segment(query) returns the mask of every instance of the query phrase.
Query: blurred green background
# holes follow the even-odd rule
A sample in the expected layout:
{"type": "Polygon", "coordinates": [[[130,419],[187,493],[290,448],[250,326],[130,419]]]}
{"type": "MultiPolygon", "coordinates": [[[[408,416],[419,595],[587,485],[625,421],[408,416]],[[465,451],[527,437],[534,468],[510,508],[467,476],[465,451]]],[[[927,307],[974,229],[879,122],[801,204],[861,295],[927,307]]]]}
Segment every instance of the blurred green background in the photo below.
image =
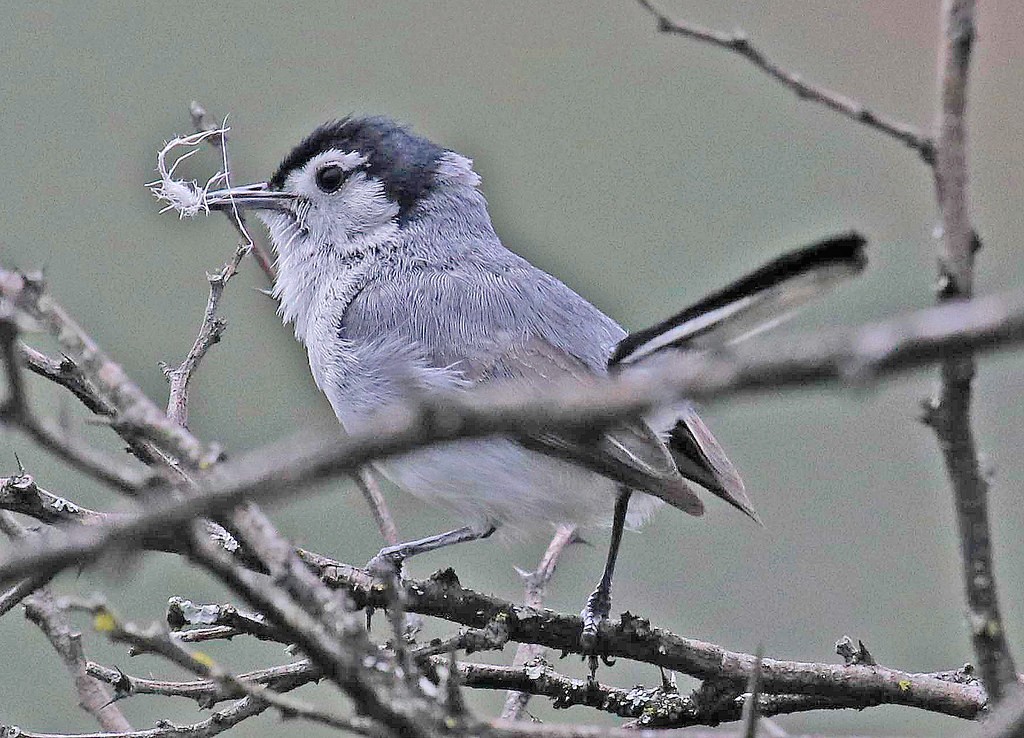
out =
{"type": "MultiPolygon", "coordinates": [[[[782,250],[837,230],[857,227],[871,238],[871,271],[781,331],[856,323],[932,303],[936,220],[930,173],[910,150],[797,98],[733,55],[655,33],[653,21],[629,0],[573,3],[509,2],[13,3],[0,30],[5,222],[0,257],[4,267],[44,268],[53,292],[155,400],[167,396],[158,361],[179,361],[191,343],[207,295],[203,273],[221,266],[236,242],[225,218],[179,222],[145,190],[163,140],[188,131],[187,104],[197,98],[216,115],[230,113],[235,182],[262,179],[315,124],[351,112],[392,114],[475,161],[505,244],[561,278],[631,329],[647,325],[782,250]]],[[[666,509],[643,533],[627,536],[616,587],[615,612],[629,608],[678,633],[780,658],[834,662],[833,642],[844,633],[862,639],[880,662],[908,670],[952,669],[970,660],[949,491],[933,437],[917,420],[919,402],[934,386],[930,370],[867,390],[792,393],[706,407],[704,415],[742,472],[767,528],[761,530],[716,501],[702,521],[666,509]]],[[[666,11],[721,29],[743,28],[780,64],[909,122],[926,125],[933,117],[939,3],[922,1],[724,2],[662,0],[666,11]]],[[[334,417],[308,376],[304,354],[279,323],[256,266],[248,261],[223,302],[229,332],[208,357],[194,386],[190,426],[235,453],[310,426],[335,433],[334,417]]],[[[1021,175],[1024,153],[1019,111],[1024,92],[1024,5],[997,0],[982,4],[970,113],[973,212],[985,244],[978,266],[978,292],[1012,288],[1021,282],[1021,175]]],[[[1024,659],[1021,430],[1024,371],[1019,356],[985,358],[978,376],[977,432],[995,476],[992,513],[1006,624],[1019,659],[1024,659]]],[[[90,731],[96,728],[76,707],[67,675],[39,632],[14,612],[0,620],[0,721],[42,731],[90,731]]],[[[176,557],[149,555],[135,563],[62,576],[58,591],[103,591],[123,614],[144,621],[160,617],[169,595],[224,602],[230,595],[176,557]]],[[[304,545],[358,564],[378,550],[379,538],[358,492],[340,481],[272,512],[283,529],[304,545]]],[[[519,599],[522,585],[512,565],[531,569],[544,548],[541,540],[522,545],[475,544],[415,561],[416,576],[450,563],[468,586],[519,599]]],[[[953,735],[965,725],[905,707],[779,718],[791,732],[953,735]]],[[[19,435],[2,432],[0,470],[12,473],[16,451],[41,485],[101,510],[119,504],[109,492],[69,471],[19,435]]],[[[566,555],[548,600],[552,607],[577,611],[600,571],[605,533],[594,532],[595,547],[576,546],[566,555]]],[[[139,697],[121,703],[136,727],[203,719],[192,702],[139,697]]],[[[392,491],[389,498],[404,535],[427,535],[459,522],[392,491]]],[[[34,400],[48,413],[67,409],[88,439],[116,453],[120,446],[54,388],[33,381],[34,400]]],[[[143,675],[181,674],[160,661],[128,656],[87,632],[89,657],[143,675]]],[[[240,640],[210,652],[235,670],[289,659],[280,648],[240,640]]],[[[600,676],[618,685],[657,684],[657,670],[621,661],[600,676]]],[[[557,713],[538,698],[530,709],[543,720],[615,722],[583,708],[557,713]]],[[[277,735],[278,720],[269,713],[237,730],[238,735],[277,735]]],[[[205,154],[189,171],[203,179],[219,166],[215,154],[205,154]]],[[[304,694],[327,705],[344,702],[335,690],[321,686],[304,694]]],[[[502,694],[475,696],[480,711],[496,715],[502,694]]],[[[579,662],[567,659],[556,666],[579,675],[579,662]]],[[[326,734],[317,727],[289,725],[311,736],[326,734]]]]}

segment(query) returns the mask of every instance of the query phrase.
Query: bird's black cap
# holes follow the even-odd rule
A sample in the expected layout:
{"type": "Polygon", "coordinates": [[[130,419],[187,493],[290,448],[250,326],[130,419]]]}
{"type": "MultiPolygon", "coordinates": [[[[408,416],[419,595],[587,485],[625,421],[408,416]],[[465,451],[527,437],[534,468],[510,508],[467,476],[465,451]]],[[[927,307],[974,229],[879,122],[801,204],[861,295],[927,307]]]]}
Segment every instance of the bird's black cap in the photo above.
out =
{"type": "Polygon", "coordinates": [[[383,116],[358,118],[350,117],[327,123],[317,128],[287,155],[269,181],[271,189],[281,189],[289,173],[303,166],[313,157],[325,151],[336,149],[347,152],[358,152],[367,158],[367,174],[381,180],[389,197],[399,205],[401,218],[407,216],[409,212],[435,185],[436,163],[446,150],[425,138],[415,135],[405,126],[383,116]]]}

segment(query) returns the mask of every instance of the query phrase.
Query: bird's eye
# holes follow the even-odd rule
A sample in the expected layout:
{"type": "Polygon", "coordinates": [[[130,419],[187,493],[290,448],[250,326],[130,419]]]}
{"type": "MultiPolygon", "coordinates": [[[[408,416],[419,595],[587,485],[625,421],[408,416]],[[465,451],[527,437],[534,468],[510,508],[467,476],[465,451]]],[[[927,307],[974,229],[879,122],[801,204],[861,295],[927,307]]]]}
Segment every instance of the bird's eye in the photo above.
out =
{"type": "Polygon", "coordinates": [[[315,177],[317,186],[324,192],[329,193],[335,192],[342,184],[345,178],[345,172],[340,166],[333,164],[324,167],[318,170],[315,177]]]}

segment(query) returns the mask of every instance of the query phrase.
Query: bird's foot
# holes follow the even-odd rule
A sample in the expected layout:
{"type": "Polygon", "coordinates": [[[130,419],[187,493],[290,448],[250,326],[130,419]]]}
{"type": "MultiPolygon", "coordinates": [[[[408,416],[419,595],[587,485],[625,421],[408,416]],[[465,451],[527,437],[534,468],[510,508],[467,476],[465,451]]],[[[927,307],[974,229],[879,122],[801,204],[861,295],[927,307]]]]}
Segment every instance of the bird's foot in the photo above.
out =
{"type": "Polygon", "coordinates": [[[582,622],[582,628],[580,638],[580,646],[584,657],[588,659],[592,679],[599,664],[599,659],[607,665],[613,663],[600,647],[600,630],[602,623],[608,619],[611,608],[611,600],[610,591],[606,588],[599,586],[590,596],[580,615],[582,622]]]}
{"type": "Polygon", "coordinates": [[[394,577],[401,579],[404,560],[406,556],[404,548],[400,546],[384,547],[373,557],[367,563],[364,568],[374,579],[390,579],[394,577]]]}

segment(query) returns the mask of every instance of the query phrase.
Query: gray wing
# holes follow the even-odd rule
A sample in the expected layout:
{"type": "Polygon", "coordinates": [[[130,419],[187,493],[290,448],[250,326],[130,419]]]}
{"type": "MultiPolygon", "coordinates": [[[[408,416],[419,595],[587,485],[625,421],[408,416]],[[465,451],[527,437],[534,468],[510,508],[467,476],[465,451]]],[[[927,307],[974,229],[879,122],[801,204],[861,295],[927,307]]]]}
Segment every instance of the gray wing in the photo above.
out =
{"type": "MultiPolygon", "coordinates": [[[[466,384],[523,379],[545,382],[568,375],[581,378],[606,372],[607,357],[625,334],[617,324],[556,279],[513,256],[499,265],[464,264],[447,269],[426,263],[415,269],[400,268],[365,286],[348,307],[342,320],[341,335],[355,344],[385,340],[404,344],[409,361],[449,372],[466,384]]],[[[525,445],[539,451],[572,460],[637,489],[648,492],[689,513],[699,516],[704,507],[678,470],[669,450],[646,424],[633,422],[596,437],[576,438],[549,434],[521,440],[525,445]]]]}

